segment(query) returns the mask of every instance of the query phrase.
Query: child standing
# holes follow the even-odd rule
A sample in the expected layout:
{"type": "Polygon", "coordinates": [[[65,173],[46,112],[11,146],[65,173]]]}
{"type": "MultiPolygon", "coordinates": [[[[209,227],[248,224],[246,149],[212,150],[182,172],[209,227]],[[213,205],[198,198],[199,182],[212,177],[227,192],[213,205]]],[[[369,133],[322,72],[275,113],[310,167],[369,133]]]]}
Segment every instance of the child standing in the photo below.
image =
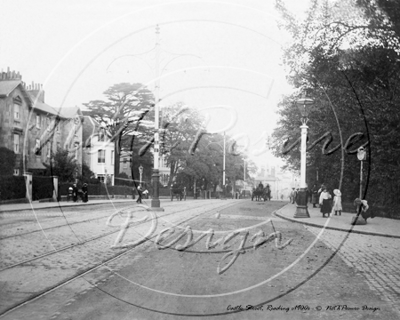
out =
{"type": "Polygon", "coordinates": [[[333,204],[333,211],[335,211],[335,214],[336,216],[339,211],[339,215],[341,215],[342,207],[342,202],[341,197],[342,195],[339,189],[336,189],[332,192],[334,193],[333,204]]]}

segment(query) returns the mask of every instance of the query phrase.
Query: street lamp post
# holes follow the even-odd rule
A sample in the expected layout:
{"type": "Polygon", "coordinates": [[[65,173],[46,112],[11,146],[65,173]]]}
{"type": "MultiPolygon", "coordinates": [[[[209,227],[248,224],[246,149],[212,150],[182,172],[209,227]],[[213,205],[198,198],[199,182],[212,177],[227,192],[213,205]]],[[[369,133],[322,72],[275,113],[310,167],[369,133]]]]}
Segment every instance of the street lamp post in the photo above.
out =
{"type": "Polygon", "coordinates": [[[362,191],[363,173],[363,161],[366,160],[366,152],[364,148],[365,147],[359,147],[357,151],[357,157],[361,164],[360,165],[360,184],[359,199],[362,200],[362,191]]]}
{"type": "Polygon", "coordinates": [[[139,169],[140,179],[140,186],[142,186],[142,180],[143,168],[141,164],[138,169],[139,169]]]}
{"type": "Polygon", "coordinates": [[[244,160],[244,168],[243,177],[244,177],[243,180],[245,184],[246,176],[246,161],[244,158],[243,162],[244,160]]]}
{"type": "Polygon", "coordinates": [[[223,150],[223,185],[225,188],[226,182],[226,144],[225,133],[224,131],[223,150]]]}
{"type": "Polygon", "coordinates": [[[307,195],[306,172],[306,146],[307,132],[308,126],[306,125],[308,120],[309,106],[313,105],[314,101],[312,99],[304,97],[304,98],[299,99],[296,103],[300,111],[302,124],[300,127],[301,129],[301,152],[300,189],[297,195],[296,202],[296,211],[293,218],[309,218],[310,216],[308,211],[307,200],[307,195]]]}
{"type": "Polygon", "coordinates": [[[155,99],[155,122],[154,145],[154,164],[152,177],[153,189],[153,195],[151,201],[151,210],[158,211],[163,211],[164,209],[160,207],[159,192],[159,181],[160,177],[159,172],[159,119],[159,89],[160,85],[159,72],[159,67],[160,45],[159,39],[160,29],[158,25],[156,27],[156,57],[155,61],[156,65],[155,89],[154,93],[155,99]]]}

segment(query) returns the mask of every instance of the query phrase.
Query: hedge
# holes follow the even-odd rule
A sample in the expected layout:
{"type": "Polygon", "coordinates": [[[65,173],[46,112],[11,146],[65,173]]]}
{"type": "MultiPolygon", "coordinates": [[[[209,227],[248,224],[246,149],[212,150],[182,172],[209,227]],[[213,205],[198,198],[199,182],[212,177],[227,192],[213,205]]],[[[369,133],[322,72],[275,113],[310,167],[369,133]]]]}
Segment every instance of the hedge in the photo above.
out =
{"type": "Polygon", "coordinates": [[[47,176],[33,176],[32,179],[32,199],[33,201],[42,199],[51,198],[52,198],[54,189],[53,186],[53,177],[47,176]]]}
{"type": "Polygon", "coordinates": [[[10,175],[12,176],[1,176],[0,179],[0,200],[22,199],[25,198],[26,194],[25,178],[22,176],[16,176],[10,175]]]}
{"type": "MultiPolygon", "coordinates": [[[[88,195],[123,195],[129,195],[129,196],[133,194],[133,188],[128,186],[113,186],[107,185],[103,183],[100,183],[96,184],[88,184],[88,195]]],[[[68,195],[68,188],[74,184],[71,183],[61,183],[63,184],[59,184],[59,195],[63,196],[68,195]]],[[[81,189],[81,186],[78,185],[78,189],[81,189]]]]}

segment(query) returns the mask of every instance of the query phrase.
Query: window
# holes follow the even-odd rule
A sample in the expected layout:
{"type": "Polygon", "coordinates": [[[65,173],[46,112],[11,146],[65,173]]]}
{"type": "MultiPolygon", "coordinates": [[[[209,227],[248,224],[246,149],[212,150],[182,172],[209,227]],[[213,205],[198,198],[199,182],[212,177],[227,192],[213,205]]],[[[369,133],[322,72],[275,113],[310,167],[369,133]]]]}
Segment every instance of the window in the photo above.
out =
{"type": "Polygon", "coordinates": [[[60,134],[60,127],[61,123],[59,117],[57,116],[55,120],[55,124],[56,128],[55,129],[57,134],[60,134]]]}
{"type": "Polygon", "coordinates": [[[19,154],[19,148],[20,140],[20,136],[18,134],[14,134],[14,152],[15,154],[19,154]]]}
{"type": "Polygon", "coordinates": [[[14,169],[14,173],[12,173],[16,176],[19,176],[19,169],[14,169]]]}
{"type": "Polygon", "coordinates": [[[21,104],[22,106],[22,100],[20,96],[16,96],[13,100],[14,106],[14,120],[18,121],[21,119],[20,108],[21,104]]]}
{"type": "Polygon", "coordinates": [[[79,143],[80,142],[74,142],[75,154],[75,159],[78,159],[79,143]]]}
{"type": "Polygon", "coordinates": [[[51,130],[50,125],[50,118],[48,117],[46,117],[46,125],[47,131],[50,131],[51,130]]]}
{"type": "Polygon", "coordinates": [[[104,176],[98,176],[98,180],[102,182],[104,182],[105,179],[104,176]]]}
{"type": "Polygon", "coordinates": [[[123,168],[127,169],[125,168],[127,168],[127,160],[125,157],[123,160],[123,168]]]}
{"type": "Polygon", "coordinates": [[[104,129],[102,128],[100,129],[99,130],[99,137],[98,141],[100,142],[104,142],[105,140],[105,136],[104,129]]]}
{"type": "Polygon", "coordinates": [[[35,154],[35,155],[40,156],[41,154],[40,140],[38,139],[36,139],[35,152],[34,150],[35,154]]]}
{"type": "Polygon", "coordinates": [[[111,154],[111,164],[114,165],[114,152],[112,149],[111,154]]]}
{"type": "Polygon", "coordinates": [[[39,128],[40,130],[41,124],[40,126],[41,122],[40,124],[41,119],[40,115],[36,115],[36,128],[39,128]]]}
{"type": "Polygon", "coordinates": [[[20,105],[14,103],[14,120],[20,120],[20,105]]]}
{"type": "Polygon", "coordinates": [[[105,163],[105,150],[98,150],[98,163],[105,163]]]}
{"type": "Polygon", "coordinates": [[[51,144],[49,141],[47,144],[47,158],[50,158],[51,156],[51,144]]]}

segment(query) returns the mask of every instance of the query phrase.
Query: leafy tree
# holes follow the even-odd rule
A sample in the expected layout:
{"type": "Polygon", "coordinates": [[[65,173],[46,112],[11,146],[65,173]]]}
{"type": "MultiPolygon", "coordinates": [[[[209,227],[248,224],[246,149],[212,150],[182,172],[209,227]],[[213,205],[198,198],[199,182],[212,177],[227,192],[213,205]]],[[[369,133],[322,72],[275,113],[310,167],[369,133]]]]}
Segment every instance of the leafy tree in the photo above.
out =
{"type": "Polygon", "coordinates": [[[169,183],[170,186],[178,172],[183,170],[190,163],[192,163],[191,159],[192,155],[190,155],[189,150],[194,140],[196,135],[199,130],[204,130],[203,120],[195,110],[188,108],[183,108],[183,103],[178,103],[171,106],[163,108],[162,113],[162,130],[160,135],[161,149],[161,154],[165,157],[167,164],[170,168],[169,183]]]}
{"type": "Polygon", "coordinates": [[[42,163],[46,168],[46,175],[58,176],[59,182],[74,182],[76,174],[79,170],[79,167],[73,155],[70,155],[68,150],[58,149],[54,156],[51,160],[51,164],[42,163]]]}
{"type": "Polygon", "coordinates": [[[137,83],[132,84],[128,83],[120,83],[112,86],[104,92],[106,100],[95,100],[82,104],[89,109],[88,114],[100,123],[104,123],[108,128],[116,145],[115,160],[115,172],[119,172],[120,154],[120,149],[130,150],[131,141],[135,136],[139,129],[139,122],[142,123],[143,132],[150,135],[153,133],[148,128],[144,127],[145,120],[150,121],[154,121],[154,112],[152,107],[154,106],[154,97],[151,91],[147,89],[144,85],[137,83]]]}
{"type": "Polygon", "coordinates": [[[283,145],[287,137],[291,137],[291,143],[299,137],[299,114],[294,105],[295,100],[299,98],[299,91],[308,91],[316,101],[310,115],[309,146],[327,132],[331,133],[333,139],[330,145],[326,145],[325,152],[333,151],[328,156],[322,154],[321,147],[310,149],[307,155],[307,164],[312,173],[309,182],[314,183],[318,174],[319,182],[329,183],[332,188],[339,187],[339,177],[343,177],[341,189],[348,201],[358,196],[359,180],[359,162],[355,156],[355,147],[345,149],[346,139],[355,132],[364,132],[364,139],[357,146],[368,139],[368,159],[364,173],[367,178],[364,188],[367,199],[375,206],[386,206],[387,213],[394,214],[399,211],[400,173],[398,172],[400,151],[398,144],[400,124],[399,114],[400,98],[398,88],[400,84],[399,33],[399,21],[400,3],[396,1],[370,1],[366,0],[327,2],[318,7],[318,1],[313,1],[308,17],[304,22],[297,22],[284,7],[283,1],[278,1],[278,7],[284,17],[286,29],[292,33],[293,41],[287,48],[284,61],[290,72],[288,79],[299,90],[280,102],[280,126],[274,133],[276,154],[281,155],[287,162],[289,168],[298,169],[300,164],[298,145],[289,153],[281,153],[282,147],[286,148],[291,144],[283,145]]]}
{"type": "Polygon", "coordinates": [[[85,163],[83,163],[81,167],[81,175],[78,176],[78,179],[80,183],[96,184],[99,183],[99,180],[95,178],[95,173],[91,171],[89,166],[85,163]]]}
{"type": "MultiPolygon", "coordinates": [[[[215,187],[218,183],[222,183],[223,159],[223,150],[222,146],[223,140],[223,135],[211,135],[206,133],[203,119],[196,110],[184,107],[182,103],[178,103],[163,109],[162,127],[163,127],[161,138],[162,144],[162,152],[170,168],[170,177],[169,186],[174,179],[191,187],[197,181],[206,188],[215,187]],[[195,150],[192,149],[195,143],[196,137],[200,137],[195,150]]],[[[243,158],[231,155],[233,154],[228,149],[229,143],[227,143],[226,166],[226,177],[233,180],[243,176],[243,158]]]]}
{"type": "Polygon", "coordinates": [[[16,156],[14,152],[14,151],[4,147],[0,147],[0,159],[1,175],[13,175],[14,171],[15,162],[16,156]]]}

